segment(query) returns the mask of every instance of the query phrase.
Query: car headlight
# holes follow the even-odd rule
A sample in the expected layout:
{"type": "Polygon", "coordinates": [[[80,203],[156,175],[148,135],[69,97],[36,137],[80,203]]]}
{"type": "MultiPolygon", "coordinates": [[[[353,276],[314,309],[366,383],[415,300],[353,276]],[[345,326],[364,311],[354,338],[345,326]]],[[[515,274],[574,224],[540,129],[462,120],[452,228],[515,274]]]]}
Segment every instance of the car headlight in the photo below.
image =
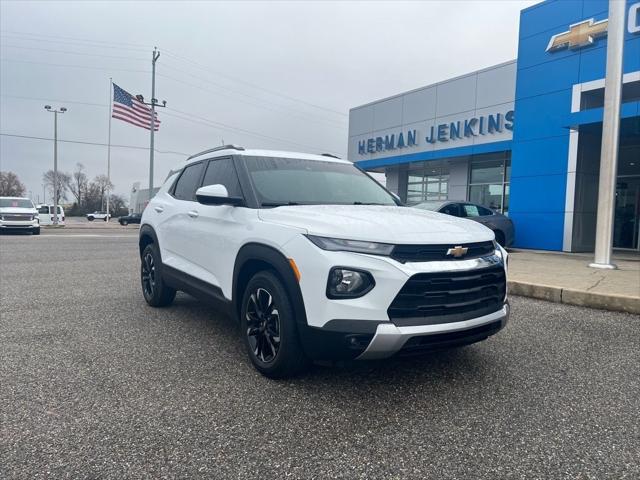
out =
{"type": "Polygon", "coordinates": [[[393,250],[394,245],[390,244],[373,242],[332,238],[309,235],[305,235],[310,241],[320,248],[329,251],[342,251],[389,256],[393,250]]]}
{"type": "Polygon", "coordinates": [[[330,270],[327,285],[326,294],[329,299],[339,299],[356,298],[361,297],[370,291],[376,285],[372,275],[368,272],[349,268],[339,267],[335,267],[330,270]]]}
{"type": "Polygon", "coordinates": [[[494,241],[495,253],[495,255],[499,257],[503,262],[506,268],[508,265],[508,254],[504,248],[500,246],[497,242],[494,241]]]}

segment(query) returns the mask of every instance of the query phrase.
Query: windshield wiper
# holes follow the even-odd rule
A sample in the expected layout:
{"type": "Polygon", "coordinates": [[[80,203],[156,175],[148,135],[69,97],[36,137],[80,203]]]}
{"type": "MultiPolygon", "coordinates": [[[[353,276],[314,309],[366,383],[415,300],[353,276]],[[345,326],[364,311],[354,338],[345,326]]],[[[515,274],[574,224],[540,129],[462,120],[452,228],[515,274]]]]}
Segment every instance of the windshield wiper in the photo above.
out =
{"type": "Polygon", "coordinates": [[[261,202],[261,206],[274,207],[285,206],[300,205],[299,203],[295,202],[261,202]]]}
{"type": "Polygon", "coordinates": [[[391,205],[381,203],[371,202],[362,202],[357,201],[353,202],[353,205],[372,205],[385,206],[389,206],[391,205]]]}

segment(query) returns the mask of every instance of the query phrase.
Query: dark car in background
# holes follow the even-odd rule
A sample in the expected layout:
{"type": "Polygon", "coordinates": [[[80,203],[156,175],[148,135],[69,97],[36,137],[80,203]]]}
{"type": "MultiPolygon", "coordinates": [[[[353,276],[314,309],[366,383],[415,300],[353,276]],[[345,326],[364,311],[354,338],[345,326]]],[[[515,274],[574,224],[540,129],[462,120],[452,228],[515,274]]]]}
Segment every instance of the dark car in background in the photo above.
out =
{"type": "Polygon", "coordinates": [[[129,224],[140,224],[142,215],[141,213],[133,213],[128,215],[119,217],[118,221],[121,225],[125,226],[129,224]]]}
{"type": "Polygon", "coordinates": [[[433,211],[476,221],[488,227],[494,232],[496,240],[502,247],[509,247],[513,243],[515,235],[515,229],[512,221],[509,217],[483,206],[467,202],[457,201],[428,201],[412,205],[412,207],[427,210],[433,211]]]}

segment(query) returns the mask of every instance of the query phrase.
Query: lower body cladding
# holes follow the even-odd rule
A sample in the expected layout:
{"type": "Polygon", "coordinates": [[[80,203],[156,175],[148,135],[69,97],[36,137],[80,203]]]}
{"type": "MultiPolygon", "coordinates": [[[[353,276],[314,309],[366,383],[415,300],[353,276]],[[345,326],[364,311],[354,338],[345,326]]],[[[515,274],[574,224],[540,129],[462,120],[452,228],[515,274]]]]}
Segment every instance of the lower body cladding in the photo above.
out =
{"type": "Polygon", "coordinates": [[[336,320],[329,323],[328,328],[303,327],[301,334],[302,343],[308,356],[320,360],[368,360],[388,358],[395,355],[410,355],[469,345],[483,340],[497,333],[506,326],[510,312],[509,304],[505,303],[498,311],[479,317],[467,320],[441,324],[400,327],[389,321],[344,321],[336,320]]]}

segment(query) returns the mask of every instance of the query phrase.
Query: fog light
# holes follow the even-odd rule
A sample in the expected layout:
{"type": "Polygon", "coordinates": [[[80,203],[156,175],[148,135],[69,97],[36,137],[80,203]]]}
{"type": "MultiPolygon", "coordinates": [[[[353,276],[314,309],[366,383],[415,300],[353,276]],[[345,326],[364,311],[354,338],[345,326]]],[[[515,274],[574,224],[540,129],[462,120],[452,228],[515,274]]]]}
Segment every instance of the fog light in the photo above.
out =
{"type": "Polygon", "coordinates": [[[362,296],[369,292],[375,285],[373,278],[369,272],[339,267],[335,267],[330,271],[327,286],[327,297],[332,299],[351,298],[357,298],[362,296]]]}

